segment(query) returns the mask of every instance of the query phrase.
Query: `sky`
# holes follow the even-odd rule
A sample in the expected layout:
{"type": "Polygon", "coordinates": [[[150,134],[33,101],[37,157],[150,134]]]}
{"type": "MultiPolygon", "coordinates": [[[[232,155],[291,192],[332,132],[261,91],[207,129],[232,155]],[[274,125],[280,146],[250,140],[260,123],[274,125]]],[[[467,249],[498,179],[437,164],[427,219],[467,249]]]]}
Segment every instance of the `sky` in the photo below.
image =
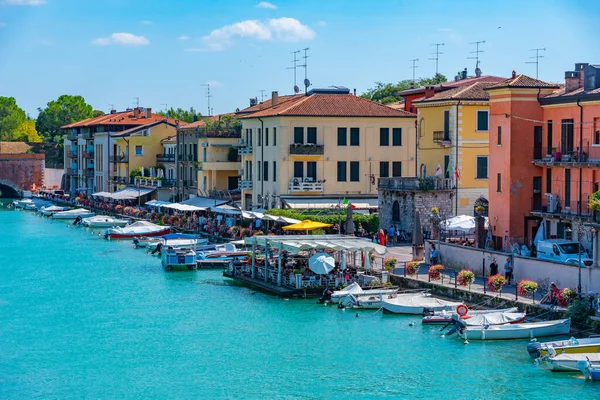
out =
{"type": "MultiPolygon", "coordinates": [[[[62,94],[82,95],[94,108],[108,112],[112,107],[121,110],[137,105],[161,110],[167,107],[194,107],[205,116],[208,112],[206,83],[210,85],[210,105],[214,115],[248,107],[250,97],[270,97],[273,90],[281,95],[294,93],[293,51],[308,48],[307,68],[297,67],[297,85],[301,87],[306,73],[314,88],[344,86],[362,93],[379,81],[394,82],[412,78],[412,59],[418,59],[415,77],[429,77],[435,74],[434,43],[440,43],[439,72],[452,79],[458,71],[467,68],[469,75],[474,74],[474,42],[481,41],[480,66],[484,74],[509,77],[512,70],[535,77],[536,72],[532,49],[543,48],[539,65],[539,79],[561,83],[565,71],[573,69],[576,62],[600,63],[600,43],[597,27],[595,1],[583,0],[426,1],[382,0],[298,0],[294,1],[220,0],[0,0],[0,96],[15,97],[19,105],[34,118],[38,109],[62,94]]],[[[305,64],[300,51],[298,65],[305,64]]]]}

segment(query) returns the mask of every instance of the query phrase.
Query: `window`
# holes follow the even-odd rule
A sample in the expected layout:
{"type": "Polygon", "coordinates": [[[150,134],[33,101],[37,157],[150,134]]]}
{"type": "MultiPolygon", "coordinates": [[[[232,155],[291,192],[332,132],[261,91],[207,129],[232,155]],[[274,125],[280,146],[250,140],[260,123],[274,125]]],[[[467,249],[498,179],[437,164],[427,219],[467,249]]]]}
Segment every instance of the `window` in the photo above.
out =
{"type": "Polygon", "coordinates": [[[497,145],[501,145],[502,143],[502,131],[501,126],[498,126],[497,139],[497,145]]]}
{"type": "Polygon", "coordinates": [[[380,162],[380,170],[379,174],[381,178],[388,178],[389,176],[389,162],[380,162]]]}
{"type": "Polygon", "coordinates": [[[562,154],[567,154],[569,155],[573,153],[574,131],[573,119],[563,119],[561,129],[561,150],[562,154]]]}
{"type": "Polygon", "coordinates": [[[565,169],[565,189],[564,187],[565,193],[565,200],[563,208],[564,207],[570,207],[571,199],[571,169],[565,169]]]}
{"type": "Polygon", "coordinates": [[[317,163],[313,161],[309,162],[307,162],[307,178],[312,178],[313,181],[316,181],[317,177],[317,163]]]}
{"type": "Polygon", "coordinates": [[[350,145],[353,146],[359,146],[360,144],[360,132],[359,128],[350,128],[350,145]]]}
{"type": "Polygon", "coordinates": [[[308,127],[307,130],[307,138],[306,143],[311,144],[317,144],[317,128],[315,127],[308,127]]]}
{"type": "Polygon", "coordinates": [[[450,110],[444,110],[444,136],[443,140],[446,141],[450,141],[450,110]]]}
{"type": "Polygon", "coordinates": [[[548,122],[547,120],[547,153],[545,154],[553,154],[553,150],[552,152],[553,146],[553,123],[550,119],[548,122]]]}
{"type": "Polygon", "coordinates": [[[444,154],[444,168],[443,173],[444,171],[444,176],[447,180],[450,176],[450,172],[448,170],[450,162],[450,155],[446,154],[445,156],[444,154]]]}
{"type": "Polygon", "coordinates": [[[402,162],[392,162],[392,177],[402,177],[402,162]]]}
{"type": "Polygon", "coordinates": [[[198,161],[198,147],[197,143],[195,144],[193,144],[193,159],[194,161],[198,161]]]}
{"type": "Polygon", "coordinates": [[[402,129],[400,128],[393,128],[392,131],[392,145],[395,146],[402,146],[402,129]]]}
{"type": "Polygon", "coordinates": [[[501,191],[501,173],[498,173],[497,176],[497,192],[500,193],[501,191]]]}
{"type": "Polygon", "coordinates": [[[138,156],[143,156],[143,146],[139,145],[136,145],[135,148],[135,155],[138,156]]]}
{"type": "Polygon", "coordinates": [[[477,156],[476,159],[476,179],[487,179],[488,177],[488,157],[486,156],[477,156]]]}
{"type": "Polygon", "coordinates": [[[339,182],[343,182],[347,181],[347,175],[346,177],[347,167],[347,162],[343,161],[339,161],[338,163],[337,161],[337,181],[339,182]]]}
{"type": "Polygon", "coordinates": [[[380,146],[389,146],[389,128],[380,128],[380,146]]]}
{"type": "Polygon", "coordinates": [[[478,110],[477,113],[477,131],[488,131],[489,129],[489,111],[485,110],[478,110]]]}
{"type": "Polygon", "coordinates": [[[273,127],[273,146],[276,146],[277,144],[276,127],[273,127]]]}
{"type": "Polygon", "coordinates": [[[304,128],[302,127],[295,127],[294,130],[294,144],[304,144],[304,128]]]}
{"type": "Polygon", "coordinates": [[[257,164],[257,177],[258,179],[256,180],[260,181],[262,177],[261,172],[261,164],[259,161],[257,164]]]}
{"type": "Polygon", "coordinates": [[[546,171],[546,193],[552,193],[552,170],[551,168],[547,168],[546,171]]]}
{"type": "Polygon", "coordinates": [[[268,161],[264,161],[263,164],[263,179],[264,181],[268,181],[268,161]]]}
{"type": "Polygon", "coordinates": [[[207,148],[203,148],[203,162],[207,162],[207,148]]]}
{"type": "Polygon", "coordinates": [[[304,177],[304,173],[303,162],[299,162],[298,161],[294,162],[294,178],[302,178],[304,177]]]}
{"type": "Polygon", "coordinates": [[[268,146],[269,144],[269,138],[268,133],[269,129],[267,128],[265,128],[265,136],[264,134],[265,138],[264,137],[265,141],[265,146],[268,146]]]}
{"type": "Polygon", "coordinates": [[[276,161],[273,161],[273,182],[276,182],[277,180],[276,176],[277,174],[277,170],[276,161]]]}
{"type": "Polygon", "coordinates": [[[258,142],[258,146],[262,146],[262,135],[261,128],[258,128],[257,130],[258,142]]]}
{"type": "Polygon", "coordinates": [[[337,138],[338,146],[347,146],[347,128],[344,128],[338,127],[337,134],[337,138]]]}
{"type": "Polygon", "coordinates": [[[356,182],[360,181],[359,174],[359,162],[352,161],[351,163],[350,161],[350,181],[352,182],[356,182]]]}

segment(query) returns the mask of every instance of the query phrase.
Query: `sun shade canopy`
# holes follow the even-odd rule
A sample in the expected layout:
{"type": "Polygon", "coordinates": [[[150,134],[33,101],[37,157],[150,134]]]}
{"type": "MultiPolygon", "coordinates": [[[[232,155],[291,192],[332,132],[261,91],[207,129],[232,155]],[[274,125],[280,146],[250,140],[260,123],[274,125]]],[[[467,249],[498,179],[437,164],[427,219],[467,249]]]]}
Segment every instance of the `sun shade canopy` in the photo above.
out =
{"type": "Polygon", "coordinates": [[[280,243],[283,249],[295,253],[305,250],[318,249],[332,249],[338,251],[373,251],[379,255],[384,255],[388,252],[386,247],[372,242],[368,240],[352,236],[340,235],[313,235],[309,236],[291,235],[281,235],[277,236],[256,236],[244,238],[245,244],[250,245],[255,244],[260,246],[264,246],[266,241],[270,247],[279,248],[280,243]]]}

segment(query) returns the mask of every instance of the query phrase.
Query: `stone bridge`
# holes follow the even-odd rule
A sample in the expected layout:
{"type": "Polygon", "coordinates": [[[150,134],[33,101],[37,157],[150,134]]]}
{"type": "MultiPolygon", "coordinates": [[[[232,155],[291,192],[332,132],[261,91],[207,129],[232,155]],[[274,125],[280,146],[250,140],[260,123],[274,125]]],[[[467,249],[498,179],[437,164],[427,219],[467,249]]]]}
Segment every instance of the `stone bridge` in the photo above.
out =
{"type": "Polygon", "coordinates": [[[41,187],[44,181],[45,159],[44,154],[4,154],[0,153],[0,197],[21,197],[22,192],[30,190],[35,183],[35,187],[41,187]]]}

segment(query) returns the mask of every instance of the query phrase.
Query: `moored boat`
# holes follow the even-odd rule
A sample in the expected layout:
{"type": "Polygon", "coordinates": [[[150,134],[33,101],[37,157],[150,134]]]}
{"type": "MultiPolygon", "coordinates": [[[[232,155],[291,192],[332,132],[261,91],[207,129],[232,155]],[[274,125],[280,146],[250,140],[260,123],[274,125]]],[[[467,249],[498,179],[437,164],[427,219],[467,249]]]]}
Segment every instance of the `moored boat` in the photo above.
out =
{"type": "Polygon", "coordinates": [[[591,360],[578,360],[577,365],[578,369],[583,373],[586,380],[600,381],[600,363],[596,363],[589,361],[591,360]]]}
{"type": "Polygon", "coordinates": [[[94,216],[81,219],[81,225],[88,227],[95,228],[118,227],[123,227],[127,225],[130,221],[123,219],[119,219],[108,216],[94,216]]]}
{"type": "Polygon", "coordinates": [[[52,205],[53,206],[46,207],[42,207],[39,211],[39,213],[45,216],[50,216],[58,212],[66,211],[70,209],[67,207],[52,205]]]}
{"type": "MultiPolygon", "coordinates": [[[[429,310],[424,310],[424,316],[422,320],[423,324],[435,325],[446,324],[452,321],[452,316],[453,312],[449,312],[444,310],[437,312],[429,312],[429,310]]],[[[469,319],[472,317],[489,314],[504,313],[518,313],[518,307],[514,307],[512,308],[492,310],[467,310],[467,314],[461,317],[461,319],[469,319]]]]}
{"type": "Polygon", "coordinates": [[[434,311],[440,311],[445,310],[449,311],[454,309],[462,303],[444,300],[436,298],[427,293],[414,293],[416,294],[404,295],[399,295],[394,298],[387,299],[383,299],[382,303],[383,311],[388,313],[401,314],[408,314],[417,315],[422,314],[425,308],[431,309],[434,311]]]}
{"type": "Polygon", "coordinates": [[[332,293],[330,302],[334,303],[338,303],[350,295],[354,295],[356,297],[365,297],[382,296],[387,297],[398,292],[398,288],[386,289],[363,289],[358,283],[354,282],[353,283],[342,289],[332,293]]]}
{"type": "Polygon", "coordinates": [[[600,353],[580,353],[578,354],[560,354],[550,355],[544,359],[546,365],[548,369],[554,372],[568,372],[579,371],[578,362],[581,361],[588,361],[594,363],[600,363],[600,353]]]}
{"type": "Polygon", "coordinates": [[[148,237],[144,236],[140,237],[133,237],[133,243],[136,248],[141,247],[147,247],[152,246],[154,249],[158,243],[162,241],[164,245],[164,240],[177,239],[196,239],[200,238],[199,236],[194,234],[174,233],[170,233],[157,237],[148,237]]]}
{"type": "Polygon", "coordinates": [[[571,337],[570,339],[566,340],[547,342],[542,342],[532,341],[527,346],[527,351],[533,359],[548,355],[550,348],[554,349],[555,352],[560,354],[567,353],[565,354],[588,353],[600,353],[600,336],[595,337],[583,338],[578,339],[571,337]]]}
{"type": "Polygon", "coordinates": [[[105,231],[105,238],[110,239],[131,239],[135,237],[147,236],[145,237],[162,236],[171,232],[171,226],[160,226],[147,221],[138,221],[134,223],[123,227],[110,228],[105,231]]]}
{"type": "Polygon", "coordinates": [[[64,211],[54,213],[52,216],[53,219],[66,219],[66,220],[79,218],[84,218],[91,217],[95,215],[94,213],[86,209],[82,208],[64,211]]]}
{"type": "Polygon", "coordinates": [[[163,248],[161,254],[161,261],[163,266],[167,271],[178,270],[194,270],[197,268],[196,259],[196,254],[193,250],[189,249],[183,249],[163,248]]]}
{"type": "Polygon", "coordinates": [[[550,321],[510,324],[500,325],[468,326],[462,320],[463,326],[458,328],[459,335],[457,337],[467,340],[493,340],[516,339],[522,339],[547,336],[554,336],[568,334],[570,331],[570,319],[563,319],[550,321]]]}

